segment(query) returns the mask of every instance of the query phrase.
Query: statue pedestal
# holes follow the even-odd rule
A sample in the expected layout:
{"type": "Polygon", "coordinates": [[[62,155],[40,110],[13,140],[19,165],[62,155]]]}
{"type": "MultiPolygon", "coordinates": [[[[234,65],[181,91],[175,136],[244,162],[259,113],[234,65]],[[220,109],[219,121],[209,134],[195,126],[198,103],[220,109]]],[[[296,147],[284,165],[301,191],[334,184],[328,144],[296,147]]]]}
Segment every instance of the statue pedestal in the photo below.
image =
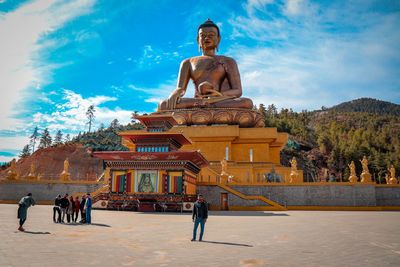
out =
{"type": "Polygon", "coordinates": [[[216,125],[214,124],[238,125],[242,128],[257,127],[265,127],[264,119],[262,115],[256,111],[250,109],[236,108],[194,108],[192,109],[178,109],[162,111],[151,114],[154,115],[172,115],[174,119],[178,122],[178,125],[216,125]]]}
{"type": "Polygon", "coordinates": [[[364,183],[370,183],[372,182],[371,175],[371,174],[366,172],[362,172],[361,177],[361,182],[364,183]]]}
{"type": "Polygon", "coordinates": [[[351,175],[349,178],[349,182],[352,183],[357,183],[358,179],[358,177],[354,175],[351,175]]]}
{"type": "Polygon", "coordinates": [[[63,171],[60,175],[60,180],[63,181],[70,181],[70,173],[63,171]]]}
{"type": "Polygon", "coordinates": [[[8,171],[7,176],[6,175],[7,180],[17,180],[17,173],[12,171],[8,171]]]}
{"type": "Polygon", "coordinates": [[[29,173],[27,177],[28,180],[37,180],[37,176],[33,173],[29,173]]]}
{"type": "MultiPolygon", "coordinates": [[[[275,175],[280,177],[281,182],[288,180],[290,176],[291,168],[281,166],[280,161],[280,152],[286,143],[288,138],[287,133],[279,133],[276,128],[242,128],[238,125],[215,125],[207,126],[203,125],[189,126],[175,126],[169,131],[183,134],[193,142],[189,145],[184,145],[180,150],[198,150],[210,163],[209,167],[203,168],[200,173],[200,181],[207,182],[216,182],[216,176],[221,175],[221,159],[226,158],[229,162],[229,175],[226,177],[232,176],[235,183],[261,183],[269,173],[275,173],[275,175]]],[[[303,182],[303,172],[298,169],[298,173],[293,182],[303,182]]]]}
{"type": "Polygon", "coordinates": [[[300,181],[298,172],[296,171],[291,171],[290,176],[289,183],[298,183],[303,181],[300,181]]]}

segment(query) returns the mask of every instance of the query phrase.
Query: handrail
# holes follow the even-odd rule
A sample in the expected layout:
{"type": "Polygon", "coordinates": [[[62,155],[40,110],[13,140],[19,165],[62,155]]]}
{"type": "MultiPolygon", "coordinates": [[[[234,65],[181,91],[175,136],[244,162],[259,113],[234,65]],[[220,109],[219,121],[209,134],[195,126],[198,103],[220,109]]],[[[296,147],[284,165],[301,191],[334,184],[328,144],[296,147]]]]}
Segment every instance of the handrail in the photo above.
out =
{"type": "Polygon", "coordinates": [[[216,185],[229,192],[243,199],[250,200],[259,200],[264,202],[270,205],[278,210],[283,210],[281,211],[287,210],[286,208],[276,202],[273,201],[263,196],[257,196],[253,195],[251,196],[245,195],[242,193],[228,186],[221,184],[216,184],[216,185]]]}

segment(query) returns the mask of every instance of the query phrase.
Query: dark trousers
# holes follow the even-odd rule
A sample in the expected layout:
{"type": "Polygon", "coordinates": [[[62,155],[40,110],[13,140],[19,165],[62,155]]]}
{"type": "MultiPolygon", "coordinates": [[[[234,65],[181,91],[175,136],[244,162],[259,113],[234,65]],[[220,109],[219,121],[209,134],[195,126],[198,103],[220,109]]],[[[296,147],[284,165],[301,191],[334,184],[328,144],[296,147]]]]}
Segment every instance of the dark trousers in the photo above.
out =
{"type": "Polygon", "coordinates": [[[19,224],[21,228],[23,225],[26,220],[27,219],[20,219],[19,224]]]}
{"type": "Polygon", "coordinates": [[[60,223],[61,221],[61,212],[60,207],[56,206],[54,207],[53,208],[53,221],[56,222],[60,223]],[[58,215],[57,222],[56,220],[56,212],[58,215]]]}
{"type": "Polygon", "coordinates": [[[81,222],[84,223],[86,222],[86,215],[83,209],[81,209],[81,222]]]}
{"type": "Polygon", "coordinates": [[[86,223],[91,224],[91,208],[87,208],[86,211],[86,223]]]}
{"type": "Polygon", "coordinates": [[[78,218],[79,210],[77,210],[75,209],[72,216],[73,216],[73,221],[76,222],[78,218]]]}
{"type": "Polygon", "coordinates": [[[193,240],[196,240],[196,236],[198,227],[200,223],[200,233],[199,240],[201,241],[203,237],[205,224],[205,219],[203,218],[196,218],[194,223],[193,236],[193,240]]]}

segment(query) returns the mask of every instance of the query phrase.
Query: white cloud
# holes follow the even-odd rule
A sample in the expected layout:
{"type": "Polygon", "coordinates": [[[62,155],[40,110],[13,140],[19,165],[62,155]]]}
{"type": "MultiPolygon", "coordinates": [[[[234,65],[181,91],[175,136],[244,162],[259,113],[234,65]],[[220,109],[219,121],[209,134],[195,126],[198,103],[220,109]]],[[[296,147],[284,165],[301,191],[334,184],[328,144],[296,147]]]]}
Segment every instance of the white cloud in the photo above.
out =
{"type": "MultiPolygon", "coordinates": [[[[315,5],[311,5],[306,1],[287,1],[280,11],[284,14],[278,14],[268,11],[268,5],[257,7],[258,13],[247,12],[248,16],[240,17],[231,20],[234,35],[232,39],[239,38],[244,39],[251,38],[259,42],[270,41],[274,46],[264,45],[257,47],[230,47],[227,54],[232,55],[238,62],[242,77],[244,95],[252,98],[256,104],[262,103],[267,104],[273,103],[280,107],[291,107],[297,110],[319,108],[323,105],[330,106],[359,97],[371,97],[391,101],[400,100],[399,81],[400,71],[398,67],[400,63],[400,54],[397,47],[400,42],[400,17],[396,14],[367,11],[360,12],[353,6],[346,8],[332,5],[328,11],[315,5]],[[288,14],[297,16],[288,18],[281,17],[288,14]]],[[[252,4],[253,0],[247,3],[252,4]]]]}
{"type": "Polygon", "coordinates": [[[91,12],[95,0],[60,2],[61,1],[37,0],[23,5],[14,11],[7,13],[0,13],[0,33],[1,43],[0,56],[1,60],[0,67],[0,92],[8,96],[0,101],[0,129],[14,129],[22,127],[24,122],[15,118],[21,109],[23,101],[28,98],[37,98],[42,87],[51,82],[51,71],[62,65],[52,65],[42,61],[37,57],[42,49],[48,49],[58,44],[54,41],[50,41],[45,39],[48,34],[60,28],[67,22],[81,15],[91,12]]]}
{"type": "MultiPolygon", "coordinates": [[[[47,127],[53,135],[56,131],[60,130],[65,133],[75,134],[79,132],[83,132],[88,130],[86,112],[90,105],[95,105],[95,120],[92,129],[96,129],[102,122],[105,126],[109,125],[112,120],[118,119],[121,124],[128,124],[131,120],[132,110],[126,110],[122,109],[118,106],[112,109],[102,106],[104,104],[111,101],[117,101],[118,99],[114,97],[105,96],[101,95],[92,97],[85,98],[81,95],[69,90],[63,90],[63,103],[56,105],[55,111],[48,113],[44,113],[38,112],[33,115],[33,125],[40,125],[42,128],[47,127]]],[[[144,113],[143,111],[139,111],[140,113],[144,113]]]]}
{"type": "MultiPolygon", "coordinates": [[[[29,144],[29,137],[27,136],[12,136],[8,137],[0,136],[0,151],[16,151],[14,150],[22,151],[22,149],[25,145],[29,144]]],[[[14,158],[18,158],[18,155],[14,157],[10,156],[5,156],[1,155],[0,158],[0,162],[6,162],[10,161],[14,158]]]]}
{"type": "Polygon", "coordinates": [[[287,0],[285,6],[285,13],[288,15],[297,15],[301,14],[302,10],[302,4],[304,4],[304,0],[287,0]]]}

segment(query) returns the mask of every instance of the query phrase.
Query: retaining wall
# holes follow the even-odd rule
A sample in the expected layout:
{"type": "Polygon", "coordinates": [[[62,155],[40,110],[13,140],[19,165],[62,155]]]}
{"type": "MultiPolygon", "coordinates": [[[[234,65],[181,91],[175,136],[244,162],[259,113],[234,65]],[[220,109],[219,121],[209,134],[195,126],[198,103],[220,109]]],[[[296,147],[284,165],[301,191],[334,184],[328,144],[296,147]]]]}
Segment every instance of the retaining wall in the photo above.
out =
{"type": "Polygon", "coordinates": [[[18,201],[29,192],[33,194],[33,198],[37,201],[45,202],[49,201],[53,201],[58,194],[64,195],[67,192],[70,196],[74,193],[81,192],[93,192],[99,188],[104,185],[102,183],[90,182],[83,182],[75,183],[71,182],[65,183],[51,181],[47,182],[43,181],[37,182],[10,182],[0,182],[0,201],[18,201]]]}
{"type": "MultiPolygon", "coordinates": [[[[389,206],[400,206],[400,186],[377,186],[373,184],[354,184],[332,185],[276,185],[272,186],[264,185],[258,185],[254,186],[246,185],[230,185],[231,188],[245,195],[252,195],[263,196],[283,206],[314,206],[343,207],[366,207],[389,206]]],[[[258,206],[264,206],[268,204],[258,200],[249,200],[243,199],[215,185],[202,185],[197,187],[198,193],[203,194],[208,202],[213,206],[220,206],[221,193],[228,193],[228,202],[229,206],[241,206],[245,207],[258,206]]]]}

